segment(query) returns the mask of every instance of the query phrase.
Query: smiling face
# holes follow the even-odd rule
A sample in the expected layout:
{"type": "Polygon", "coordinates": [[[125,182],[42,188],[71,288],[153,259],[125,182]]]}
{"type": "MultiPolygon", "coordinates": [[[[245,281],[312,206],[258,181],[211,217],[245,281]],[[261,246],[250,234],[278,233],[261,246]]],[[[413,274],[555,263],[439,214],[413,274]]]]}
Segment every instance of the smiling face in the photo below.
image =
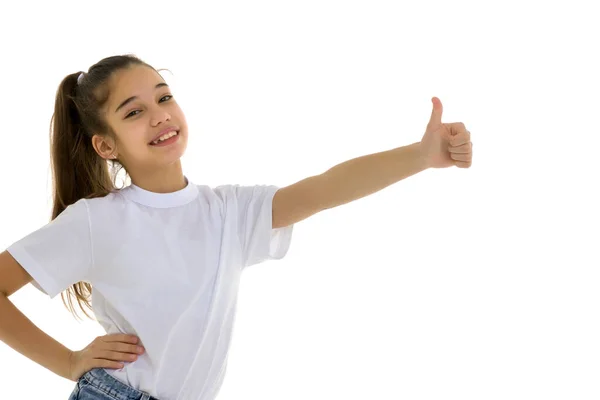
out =
{"type": "Polygon", "coordinates": [[[170,89],[161,76],[153,68],[137,65],[117,72],[111,79],[109,83],[110,95],[102,112],[116,136],[116,145],[110,138],[94,135],[92,142],[96,150],[103,158],[112,159],[113,154],[126,168],[130,175],[137,175],[158,170],[179,162],[187,146],[187,125],[184,114],[174,98],[170,89]],[[158,146],[150,144],[162,131],[173,126],[179,133],[168,141],[158,146]]]}

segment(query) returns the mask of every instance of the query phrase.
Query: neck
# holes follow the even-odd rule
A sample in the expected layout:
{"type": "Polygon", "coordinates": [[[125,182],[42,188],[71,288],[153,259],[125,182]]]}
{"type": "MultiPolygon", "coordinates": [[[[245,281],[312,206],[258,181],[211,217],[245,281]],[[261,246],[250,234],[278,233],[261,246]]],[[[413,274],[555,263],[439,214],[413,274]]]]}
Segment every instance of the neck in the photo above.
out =
{"type": "Polygon", "coordinates": [[[145,190],[156,193],[169,193],[181,190],[185,188],[187,184],[184,177],[181,164],[181,159],[176,162],[167,166],[161,166],[160,169],[149,171],[128,171],[133,184],[145,190]]]}

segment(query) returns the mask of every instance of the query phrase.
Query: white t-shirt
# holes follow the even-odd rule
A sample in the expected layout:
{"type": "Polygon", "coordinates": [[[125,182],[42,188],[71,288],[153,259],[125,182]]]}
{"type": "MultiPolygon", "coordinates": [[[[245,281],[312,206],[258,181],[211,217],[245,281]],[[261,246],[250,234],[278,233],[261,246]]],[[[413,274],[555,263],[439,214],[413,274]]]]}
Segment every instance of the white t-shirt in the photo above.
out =
{"type": "Polygon", "coordinates": [[[108,334],[123,333],[137,335],[146,351],[133,362],[126,362],[123,370],[105,369],[107,373],[126,384],[162,400],[213,400],[218,393],[224,377],[235,313],[240,275],[244,268],[264,261],[284,258],[291,243],[293,225],[272,229],[272,199],[279,187],[262,185],[252,186],[224,185],[213,188],[191,183],[186,177],[187,185],[184,189],[170,193],[153,193],[132,184],[101,198],[82,199],[69,206],[53,221],[11,245],[7,250],[33,278],[35,286],[53,298],[75,283],[82,281],[93,284],[92,305],[96,317],[108,334]]]}

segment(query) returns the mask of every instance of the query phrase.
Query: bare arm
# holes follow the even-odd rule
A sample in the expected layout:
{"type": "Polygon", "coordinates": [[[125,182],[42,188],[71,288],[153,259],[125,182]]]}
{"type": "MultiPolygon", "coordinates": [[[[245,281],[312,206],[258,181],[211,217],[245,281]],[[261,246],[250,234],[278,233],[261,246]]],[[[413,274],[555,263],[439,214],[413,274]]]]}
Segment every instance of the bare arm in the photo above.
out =
{"type": "Polygon", "coordinates": [[[4,294],[0,293],[0,340],[18,352],[60,376],[69,380],[69,360],[71,353],[69,349],[48,335],[39,328],[20,311],[4,294]]]}
{"type": "Polygon", "coordinates": [[[69,379],[69,372],[71,351],[48,335],[31,322],[9,299],[10,296],[32,280],[32,278],[8,252],[4,251],[0,255],[0,340],[18,352],[60,376],[69,379]]]}
{"type": "Polygon", "coordinates": [[[315,175],[278,190],[274,197],[272,209],[272,228],[281,228],[298,222],[321,211],[339,206],[367,196],[383,189],[401,180],[430,168],[427,162],[423,157],[420,148],[420,142],[355,158],[336,165],[320,175],[315,175]]]}

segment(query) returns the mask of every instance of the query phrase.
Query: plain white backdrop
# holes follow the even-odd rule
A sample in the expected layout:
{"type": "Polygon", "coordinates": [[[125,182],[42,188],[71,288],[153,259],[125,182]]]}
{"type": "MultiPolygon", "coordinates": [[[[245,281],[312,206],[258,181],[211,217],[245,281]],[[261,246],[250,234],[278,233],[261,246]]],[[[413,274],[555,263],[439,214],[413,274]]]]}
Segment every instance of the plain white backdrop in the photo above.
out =
{"type": "MultiPolygon", "coordinates": [[[[190,139],[182,161],[185,174],[195,183],[215,186],[227,183],[288,185],[356,157],[420,141],[431,113],[433,95],[440,98],[444,107],[442,122],[463,122],[470,131],[474,154],[472,168],[427,170],[365,198],[323,212],[297,224],[286,258],[253,266],[243,273],[227,374],[218,400],[259,399],[408,399],[413,400],[598,399],[600,367],[600,284],[598,175],[600,67],[596,53],[600,31],[590,2],[511,1],[500,3],[457,1],[255,1],[207,2],[16,2],[1,5],[1,41],[0,246],[1,250],[49,222],[52,194],[49,153],[49,128],[58,84],[67,74],[83,70],[107,56],[132,52],[155,67],[172,70],[163,74],[187,117],[190,139]]],[[[32,362],[0,341],[0,399],[67,399],[75,384],[32,362]]],[[[35,324],[74,351],[83,348],[104,331],[95,321],[76,322],[57,296],[53,301],[29,284],[10,298],[35,324]]]]}

